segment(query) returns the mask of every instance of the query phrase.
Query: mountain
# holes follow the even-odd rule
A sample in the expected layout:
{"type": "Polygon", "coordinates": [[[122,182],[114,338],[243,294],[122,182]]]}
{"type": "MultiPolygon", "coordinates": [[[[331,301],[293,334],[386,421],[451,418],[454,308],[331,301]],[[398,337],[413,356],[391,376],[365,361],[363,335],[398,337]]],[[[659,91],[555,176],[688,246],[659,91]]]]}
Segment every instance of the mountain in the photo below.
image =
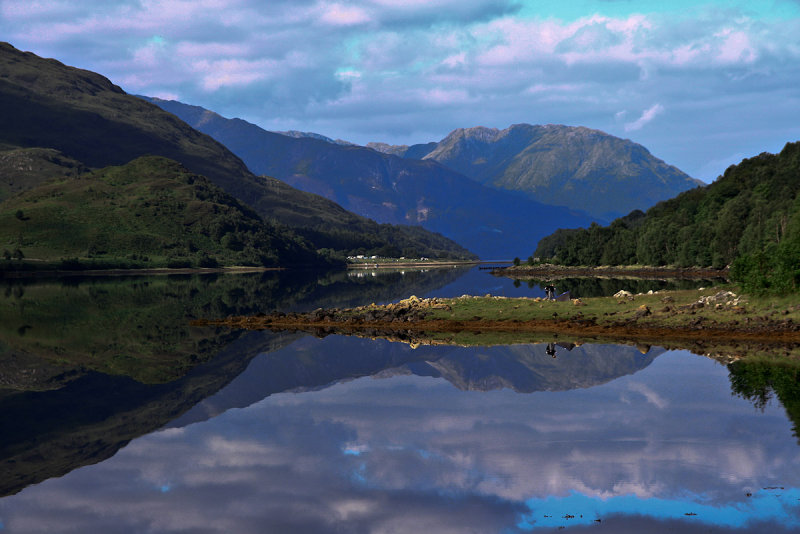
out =
{"type": "Polygon", "coordinates": [[[517,251],[530,249],[534,243],[557,228],[589,225],[593,219],[583,213],[539,203],[513,193],[484,186],[433,161],[406,159],[358,146],[344,146],[309,137],[290,137],[267,131],[240,119],[226,119],[206,109],[177,102],[151,99],[155,103],[223,143],[246,162],[256,172],[273,176],[297,188],[319,194],[339,203],[348,209],[381,222],[417,224],[455,240],[485,259],[511,258],[517,251]]]}
{"type": "MultiPolygon", "coordinates": [[[[312,132],[305,132],[294,130],[287,131],[282,131],[274,132],[286,136],[297,138],[310,138],[317,139],[331,143],[336,144],[347,146],[350,145],[354,145],[355,144],[344,140],[339,139],[335,140],[326,136],[312,132]]],[[[140,97],[146,99],[148,97],[140,97]]]]}
{"type": "Polygon", "coordinates": [[[408,146],[395,146],[372,143],[367,146],[403,157],[436,161],[483,184],[523,193],[541,202],[585,211],[596,217],[610,219],[627,213],[634,209],[645,209],[660,201],[702,184],[676,168],[656,158],[643,146],[599,131],[583,127],[517,124],[503,130],[481,127],[456,129],[440,142],[408,146]]]}
{"type": "Polygon", "coordinates": [[[120,260],[130,260],[138,266],[157,267],[174,267],[232,265],[275,266],[297,264],[325,264],[300,238],[263,222],[257,214],[204,177],[190,172],[178,163],[163,157],[147,156],[138,158],[126,164],[79,175],[53,179],[17,195],[0,204],[0,247],[7,251],[22,250],[25,256],[50,261],[65,258],[91,258],[95,261],[116,263],[120,260]]]}
{"type": "MultiPolygon", "coordinates": [[[[451,241],[414,228],[384,226],[349,212],[329,200],[294,189],[273,178],[255,176],[240,159],[218,142],[194,129],[173,115],[124,91],[99,74],[66,66],[57,61],[22,52],[7,43],[0,43],[0,143],[0,151],[27,149],[54,149],[63,156],[93,169],[124,164],[143,155],[158,155],[177,161],[194,173],[205,176],[239,201],[253,208],[264,219],[293,227],[296,232],[312,242],[315,248],[330,248],[345,252],[363,250],[376,251],[381,248],[414,249],[431,256],[469,256],[468,252],[451,241]]],[[[20,182],[14,181],[14,187],[6,185],[4,178],[0,183],[0,194],[7,195],[20,189],[20,182]]]]}
{"type": "Polygon", "coordinates": [[[89,171],[84,165],[76,160],[65,156],[55,149],[33,148],[23,149],[9,150],[0,152],[0,202],[15,194],[35,187],[50,179],[73,177],[89,171]]]}
{"type": "Polygon", "coordinates": [[[714,183],[679,194],[674,198],[657,204],[646,212],[636,211],[603,227],[595,225],[587,229],[561,230],[540,241],[535,255],[572,265],[631,264],[723,267],[734,263],[732,274],[752,290],[763,289],[788,290],[800,287],[800,274],[797,269],[800,254],[800,141],[787,144],[779,154],[762,154],[730,167],[714,183]]]}

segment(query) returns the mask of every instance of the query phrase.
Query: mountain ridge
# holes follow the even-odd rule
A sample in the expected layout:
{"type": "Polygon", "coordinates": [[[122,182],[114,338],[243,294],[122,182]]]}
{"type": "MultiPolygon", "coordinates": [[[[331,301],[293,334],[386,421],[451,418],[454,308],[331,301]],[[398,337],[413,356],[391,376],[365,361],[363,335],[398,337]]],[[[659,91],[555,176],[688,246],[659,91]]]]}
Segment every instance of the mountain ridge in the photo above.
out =
{"type": "Polygon", "coordinates": [[[526,250],[540,238],[560,227],[589,225],[595,219],[577,211],[546,205],[512,193],[484,186],[432,160],[405,159],[360,146],[333,144],[320,139],[287,137],[239,119],[228,119],[200,107],[179,102],[153,99],[157,104],[225,144],[256,172],[273,176],[292,186],[324,196],[359,214],[387,223],[417,224],[455,240],[485,259],[508,259],[518,250],[526,250]]]}
{"type": "Polygon", "coordinates": [[[680,192],[704,184],[652,155],[646,147],[585,126],[539,125],[520,123],[502,129],[479,126],[455,129],[439,142],[405,146],[370,143],[369,147],[402,157],[436,161],[483,184],[520,193],[547,204],[568,206],[585,211],[594,216],[609,219],[626,214],[634,209],[645,209],[680,192]]]}
{"type": "Polygon", "coordinates": [[[241,160],[220,143],[155,105],[128,94],[102,75],[68,66],[56,60],[41,58],[32,53],[20,51],[7,43],[0,43],[0,113],[5,119],[0,128],[0,149],[5,151],[21,149],[52,149],[92,169],[125,164],[143,155],[162,156],[179,162],[192,172],[206,177],[243,203],[254,209],[268,223],[290,226],[294,232],[312,242],[317,249],[328,248],[343,254],[363,250],[376,251],[383,248],[418,250],[428,256],[475,257],[455,243],[417,228],[394,227],[377,223],[349,212],[327,199],[292,188],[277,180],[255,176],[241,160]]]}

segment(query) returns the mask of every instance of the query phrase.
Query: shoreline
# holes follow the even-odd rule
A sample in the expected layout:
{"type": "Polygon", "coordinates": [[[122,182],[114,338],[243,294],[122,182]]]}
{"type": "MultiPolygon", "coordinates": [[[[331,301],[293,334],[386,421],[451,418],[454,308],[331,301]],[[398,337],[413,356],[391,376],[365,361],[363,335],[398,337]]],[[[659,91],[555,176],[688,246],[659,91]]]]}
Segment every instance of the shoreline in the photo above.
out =
{"type": "Polygon", "coordinates": [[[701,290],[667,291],[644,295],[625,295],[559,302],[536,298],[476,297],[466,296],[450,299],[419,299],[413,296],[400,302],[381,306],[373,305],[347,309],[316,310],[308,313],[275,313],[255,316],[235,316],[219,320],[195,320],[192,325],[240,329],[301,331],[320,336],[335,334],[388,339],[413,344],[487,345],[561,341],[586,342],[610,342],[647,346],[653,345],[705,354],[716,353],[736,358],[746,354],[800,356],[800,305],[789,305],[784,309],[746,302],[730,291],[701,290]]]}
{"type": "Polygon", "coordinates": [[[454,260],[452,261],[429,261],[407,262],[384,262],[348,263],[347,270],[355,270],[405,268],[423,268],[428,267],[433,268],[477,265],[485,263],[502,263],[500,262],[486,262],[478,260],[454,260]]]}
{"type": "Polygon", "coordinates": [[[695,267],[640,266],[566,266],[551,264],[533,265],[526,265],[503,267],[492,270],[490,274],[512,278],[518,278],[525,277],[529,278],[538,277],[549,279],[590,277],[597,278],[629,278],[652,279],[729,279],[729,268],[718,269],[695,267]]]}
{"type": "MultiPolygon", "coordinates": [[[[70,270],[48,269],[22,269],[6,270],[0,269],[0,279],[49,278],[79,276],[116,276],[161,275],[208,274],[218,273],[225,274],[237,274],[279,271],[285,271],[291,269],[320,269],[312,265],[303,265],[288,267],[269,267],[247,266],[212,267],[205,268],[195,267],[170,268],[166,267],[138,268],[127,269],[123,268],[70,270]]],[[[503,263],[501,262],[464,261],[434,261],[432,262],[375,263],[359,264],[347,264],[343,270],[391,269],[396,268],[436,268],[477,265],[483,263],[503,263]]],[[[337,270],[342,268],[333,268],[337,270]]]]}
{"type": "Polygon", "coordinates": [[[196,268],[152,268],[128,269],[46,270],[30,270],[0,271],[0,280],[7,279],[36,278],[82,276],[125,276],[148,275],[173,275],[196,274],[211,274],[215,273],[230,274],[240,274],[273,271],[282,271],[288,269],[284,267],[234,267],[196,268]]]}

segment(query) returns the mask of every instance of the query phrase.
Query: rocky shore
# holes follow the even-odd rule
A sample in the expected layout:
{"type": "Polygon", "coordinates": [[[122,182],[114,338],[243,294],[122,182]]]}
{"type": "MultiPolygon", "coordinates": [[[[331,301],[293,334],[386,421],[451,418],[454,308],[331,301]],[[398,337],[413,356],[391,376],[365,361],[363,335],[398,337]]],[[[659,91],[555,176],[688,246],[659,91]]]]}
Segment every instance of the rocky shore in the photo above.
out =
{"type": "Polygon", "coordinates": [[[336,334],[389,339],[414,344],[447,344],[480,345],[549,342],[555,337],[581,342],[611,342],[689,350],[704,354],[716,353],[729,355],[760,354],[800,355],[800,306],[762,309],[729,291],[696,291],[692,290],[635,295],[622,291],[612,297],[556,302],[538,298],[475,297],[466,295],[453,299],[420,299],[414,296],[396,303],[343,309],[319,309],[305,313],[276,312],[252,316],[229,317],[221,320],[199,320],[192,323],[199,326],[223,326],[233,328],[303,331],[319,336],[336,334]]]}

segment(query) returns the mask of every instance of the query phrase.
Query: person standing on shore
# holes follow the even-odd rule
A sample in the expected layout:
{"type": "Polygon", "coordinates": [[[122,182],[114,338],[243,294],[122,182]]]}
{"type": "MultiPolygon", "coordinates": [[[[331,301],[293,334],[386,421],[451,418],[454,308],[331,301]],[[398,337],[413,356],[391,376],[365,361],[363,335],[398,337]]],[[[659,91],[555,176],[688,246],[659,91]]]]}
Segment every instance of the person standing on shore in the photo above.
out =
{"type": "Polygon", "coordinates": [[[544,289],[546,296],[547,300],[554,300],[555,298],[555,294],[556,290],[555,286],[550,283],[547,284],[549,285],[545,285],[543,289],[544,289]]]}

